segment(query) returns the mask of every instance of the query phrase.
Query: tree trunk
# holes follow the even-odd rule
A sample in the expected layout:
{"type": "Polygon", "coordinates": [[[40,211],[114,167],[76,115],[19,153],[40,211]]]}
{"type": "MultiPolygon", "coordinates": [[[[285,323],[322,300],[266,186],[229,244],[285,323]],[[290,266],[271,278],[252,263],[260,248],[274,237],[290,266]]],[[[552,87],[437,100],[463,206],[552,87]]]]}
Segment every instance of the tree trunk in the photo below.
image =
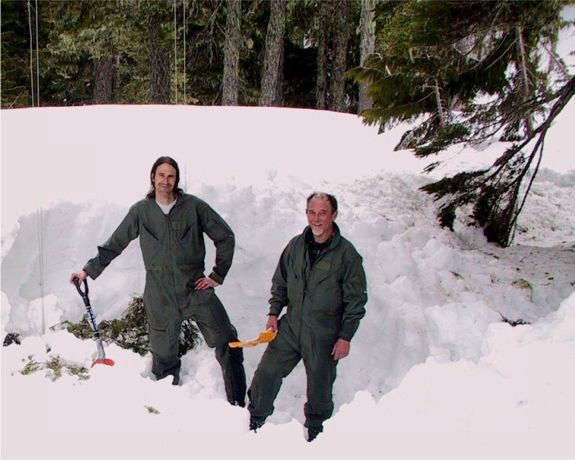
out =
{"type": "Polygon", "coordinates": [[[241,20],[241,0],[227,0],[227,11],[226,28],[224,48],[223,92],[222,99],[222,105],[238,105],[239,85],[239,57],[241,38],[240,32],[241,20]]]}
{"type": "Polygon", "coordinates": [[[443,126],[445,125],[445,116],[442,103],[440,90],[438,81],[439,80],[435,79],[433,87],[436,101],[437,113],[438,113],[439,121],[440,125],[443,126]]]}
{"type": "Polygon", "coordinates": [[[332,100],[330,108],[335,111],[346,112],[345,97],[345,80],[344,76],[347,66],[347,49],[349,34],[349,11],[350,9],[348,0],[339,0],[336,5],[337,16],[334,40],[334,51],[333,72],[331,86],[332,100]]]}
{"type": "MultiPolygon", "coordinates": [[[[521,26],[517,25],[516,28],[516,35],[518,55],[518,64],[521,83],[522,100],[525,101],[529,100],[531,96],[531,83],[529,78],[527,66],[528,66],[528,57],[525,49],[523,37],[523,32],[521,26]]],[[[530,116],[528,114],[524,120],[526,135],[530,136],[533,130],[533,122],[530,116]]]]}
{"type": "Polygon", "coordinates": [[[286,2],[283,0],[271,0],[270,10],[270,18],[268,23],[264,61],[261,91],[259,103],[260,106],[268,106],[277,105],[277,97],[280,79],[280,68],[285,26],[285,18],[286,2]]]}
{"type": "Polygon", "coordinates": [[[285,46],[280,46],[280,54],[278,74],[278,79],[276,87],[276,91],[275,104],[278,106],[284,106],[284,97],[283,90],[284,76],[283,78],[284,70],[285,46]]]}
{"type": "MultiPolygon", "coordinates": [[[[360,36],[360,66],[363,66],[365,61],[369,55],[374,53],[375,48],[375,33],[374,12],[373,10],[376,4],[376,0],[361,0],[360,36]]],[[[368,84],[362,82],[359,86],[359,95],[358,112],[361,113],[363,111],[372,107],[372,102],[367,93],[368,84]]]]}
{"type": "Polygon", "coordinates": [[[323,110],[327,109],[328,89],[328,73],[329,51],[328,41],[329,37],[331,1],[323,1],[319,3],[319,22],[317,44],[317,65],[316,88],[316,108],[323,110]]]}
{"type": "Polygon", "coordinates": [[[152,11],[148,17],[148,44],[150,60],[150,102],[154,104],[170,104],[170,65],[168,51],[160,45],[160,18],[158,14],[152,11]]]}
{"type": "Polygon", "coordinates": [[[94,102],[97,104],[104,104],[113,102],[113,89],[115,74],[115,61],[113,56],[104,56],[94,60],[94,102]]]}

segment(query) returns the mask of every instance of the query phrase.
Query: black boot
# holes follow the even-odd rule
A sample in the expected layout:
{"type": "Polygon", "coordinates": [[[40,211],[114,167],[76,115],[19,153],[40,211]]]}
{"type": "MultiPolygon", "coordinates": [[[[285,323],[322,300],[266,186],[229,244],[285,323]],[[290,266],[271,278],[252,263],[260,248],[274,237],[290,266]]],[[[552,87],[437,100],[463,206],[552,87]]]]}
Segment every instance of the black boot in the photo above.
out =
{"type": "Polygon", "coordinates": [[[257,431],[257,429],[261,428],[265,423],[265,420],[258,419],[252,416],[250,418],[249,427],[250,431],[258,432],[257,431]]]}
{"type": "Polygon", "coordinates": [[[321,430],[314,428],[311,427],[307,429],[307,438],[306,438],[308,442],[312,442],[321,432],[321,430]]]}

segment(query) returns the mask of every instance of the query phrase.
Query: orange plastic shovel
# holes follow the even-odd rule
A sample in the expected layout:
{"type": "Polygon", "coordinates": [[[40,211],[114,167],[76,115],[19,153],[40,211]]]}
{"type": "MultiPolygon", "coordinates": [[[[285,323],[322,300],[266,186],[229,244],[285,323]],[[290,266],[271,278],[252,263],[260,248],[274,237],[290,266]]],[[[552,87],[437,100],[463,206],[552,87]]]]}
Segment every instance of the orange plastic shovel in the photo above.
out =
{"type": "Polygon", "coordinates": [[[250,347],[255,346],[259,344],[271,342],[277,335],[277,331],[275,331],[270,328],[265,331],[261,332],[257,338],[251,340],[245,341],[241,341],[229,342],[229,347],[233,348],[246,347],[250,347]]]}

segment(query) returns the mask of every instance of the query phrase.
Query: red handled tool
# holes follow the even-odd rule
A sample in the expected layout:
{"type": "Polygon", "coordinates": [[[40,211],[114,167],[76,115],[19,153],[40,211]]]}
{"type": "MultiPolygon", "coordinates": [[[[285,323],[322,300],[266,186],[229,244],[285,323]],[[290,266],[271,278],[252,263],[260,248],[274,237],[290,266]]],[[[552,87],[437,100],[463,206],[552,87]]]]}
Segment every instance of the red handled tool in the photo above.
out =
{"type": "Polygon", "coordinates": [[[98,358],[93,362],[92,367],[96,364],[104,364],[109,366],[113,366],[115,364],[113,360],[106,358],[99,330],[94,317],[90,303],[88,295],[89,290],[87,280],[84,280],[84,291],[81,289],[79,281],[76,277],[73,281],[76,288],[78,292],[81,296],[87,309],[88,315],[97,345],[98,351],[98,358]]]}

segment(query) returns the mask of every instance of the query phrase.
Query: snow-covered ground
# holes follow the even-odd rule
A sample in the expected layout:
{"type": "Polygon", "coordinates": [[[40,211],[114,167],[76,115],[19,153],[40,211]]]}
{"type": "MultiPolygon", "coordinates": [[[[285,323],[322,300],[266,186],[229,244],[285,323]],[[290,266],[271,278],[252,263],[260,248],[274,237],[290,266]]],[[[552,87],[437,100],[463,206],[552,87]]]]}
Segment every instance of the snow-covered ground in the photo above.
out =
{"type": "MultiPolygon", "coordinates": [[[[574,458],[575,454],[575,179],[573,120],[573,102],[552,130],[542,171],[522,215],[515,246],[504,250],[486,242],[480,230],[468,226],[462,214],[453,233],[438,227],[435,218],[437,203],[417,188],[433,178],[420,173],[426,164],[405,152],[393,152],[401,128],[382,135],[353,116],[316,111],[249,108],[122,106],[2,111],[2,335],[16,331],[24,337],[22,344],[2,348],[2,458],[231,458],[574,458]],[[218,292],[243,340],[257,336],[265,324],[271,276],[285,243],[305,226],[305,197],[315,189],[334,193],[340,201],[338,224],[363,256],[369,284],[367,313],[352,344],[352,354],[340,363],[335,388],[336,412],[314,444],[305,442],[302,426],[306,376],[301,365],[285,380],[270,421],[256,434],[248,431],[248,411],[227,405],[219,367],[205,343],[183,357],[182,387],[151,380],[150,359],[109,344],[105,350],[117,365],[90,367],[88,381],[66,373],[54,381],[47,369],[21,373],[31,360],[43,365],[56,357],[70,366],[90,366],[96,349],[94,341],[82,341],[54,326],[64,320],[79,320],[84,312],[83,302],[68,281],[69,274],[83,265],[121,220],[129,205],[147,192],[149,170],[156,157],[168,153],[180,162],[184,189],[205,199],[228,221],[236,234],[237,247],[233,267],[218,292]],[[501,321],[503,317],[532,322],[515,328],[501,321]]],[[[144,270],[136,241],[90,287],[92,304],[99,320],[117,317],[144,285],[144,270]]],[[[452,161],[435,174],[490,162],[505,147],[496,143],[479,149],[455,147],[442,155],[452,161]]],[[[245,349],[245,365],[249,383],[264,347],[245,349]]]]}

